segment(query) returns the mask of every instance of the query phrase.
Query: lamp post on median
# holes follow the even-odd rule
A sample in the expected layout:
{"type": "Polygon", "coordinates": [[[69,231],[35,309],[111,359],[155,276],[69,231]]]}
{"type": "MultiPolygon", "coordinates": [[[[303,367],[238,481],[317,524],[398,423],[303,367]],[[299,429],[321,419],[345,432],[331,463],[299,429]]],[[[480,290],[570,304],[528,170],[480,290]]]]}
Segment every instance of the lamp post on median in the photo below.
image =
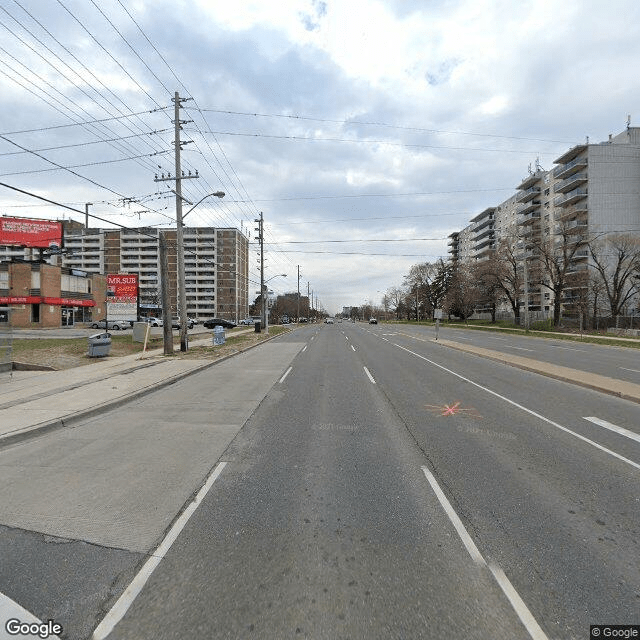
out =
{"type": "MultiPolygon", "coordinates": [[[[183,353],[187,351],[187,331],[185,275],[184,252],[183,223],[184,218],[190,213],[202,202],[209,197],[215,196],[219,198],[224,197],[225,193],[221,191],[208,194],[202,198],[183,215],[181,206],[183,198],[180,192],[176,192],[176,199],[179,204],[177,207],[177,229],[176,234],[178,273],[178,311],[180,323],[180,349],[183,353]]],[[[172,322],[170,318],[164,320],[166,321],[172,322]]]]}

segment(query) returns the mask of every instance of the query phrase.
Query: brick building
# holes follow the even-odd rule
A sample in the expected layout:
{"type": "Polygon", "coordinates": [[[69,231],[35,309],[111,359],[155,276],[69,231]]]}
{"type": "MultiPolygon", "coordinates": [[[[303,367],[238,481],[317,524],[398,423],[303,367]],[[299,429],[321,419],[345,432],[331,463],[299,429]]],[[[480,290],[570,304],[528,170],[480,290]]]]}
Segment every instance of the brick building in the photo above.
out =
{"type": "Polygon", "coordinates": [[[88,322],[103,317],[105,312],[106,282],[105,276],[97,274],[89,274],[40,262],[0,262],[0,307],[10,310],[10,317],[5,311],[0,316],[0,323],[10,322],[12,327],[27,328],[55,328],[88,322]]]}

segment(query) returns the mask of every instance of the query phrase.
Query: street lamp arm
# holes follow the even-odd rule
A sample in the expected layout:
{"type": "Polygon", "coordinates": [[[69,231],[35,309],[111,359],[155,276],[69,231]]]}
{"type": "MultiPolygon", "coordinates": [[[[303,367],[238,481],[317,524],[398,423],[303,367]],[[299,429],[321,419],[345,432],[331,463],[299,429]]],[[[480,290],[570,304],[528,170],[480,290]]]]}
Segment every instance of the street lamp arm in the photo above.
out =
{"type": "Polygon", "coordinates": [[[202,198],[185,213],[182,216],[183,221],[185,217],[190,213],[202,202],[207,198],[213,196],[215,196],[219,198],[223,198],[225,196],[225,192],[219,191],[217,192],[211,193],[206,195],[202,198]]]}

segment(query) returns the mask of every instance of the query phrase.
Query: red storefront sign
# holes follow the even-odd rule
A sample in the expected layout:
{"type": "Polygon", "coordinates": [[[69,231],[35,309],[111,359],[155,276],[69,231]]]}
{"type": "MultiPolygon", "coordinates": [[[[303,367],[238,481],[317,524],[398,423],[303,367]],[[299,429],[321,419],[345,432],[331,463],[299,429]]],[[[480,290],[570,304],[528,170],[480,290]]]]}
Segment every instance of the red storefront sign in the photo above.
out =
{"type": "Polygon", "coordinates": [[[76,307],[81,306],[95,306],[96,304],[93,300],[81,299],[54,298],[52,297],[26,296],[0,296],[0,304],[39,304],[43,303],[58,306],[72,306],[76,307]]]}
{"type": "Polygon", "coordinates": [[[138,278],[137,274],[107,274],[107,286],[109,302],[137,303],[138,291],[138,278]]]}
{"type": "Polygon", "coordinates": [[[49,248],[55,246],[62,247],[62,223],[54,221],[26,219],[22,218],[0,217],[0,245],[14,245],[35,248],[49,248]]]}

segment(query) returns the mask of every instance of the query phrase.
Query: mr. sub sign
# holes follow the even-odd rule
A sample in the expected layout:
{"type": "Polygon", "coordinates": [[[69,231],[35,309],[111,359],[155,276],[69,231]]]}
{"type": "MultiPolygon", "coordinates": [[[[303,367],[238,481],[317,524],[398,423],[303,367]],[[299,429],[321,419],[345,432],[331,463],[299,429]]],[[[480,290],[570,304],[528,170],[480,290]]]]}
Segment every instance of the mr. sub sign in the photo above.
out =
{"type": "Polygon", "coordinates": [[[137,274],[107,274],[107,314],[109,319],[114,321],[119,320],[124,321],[137,320],[138,284],[138,278],[137,274]]]}

